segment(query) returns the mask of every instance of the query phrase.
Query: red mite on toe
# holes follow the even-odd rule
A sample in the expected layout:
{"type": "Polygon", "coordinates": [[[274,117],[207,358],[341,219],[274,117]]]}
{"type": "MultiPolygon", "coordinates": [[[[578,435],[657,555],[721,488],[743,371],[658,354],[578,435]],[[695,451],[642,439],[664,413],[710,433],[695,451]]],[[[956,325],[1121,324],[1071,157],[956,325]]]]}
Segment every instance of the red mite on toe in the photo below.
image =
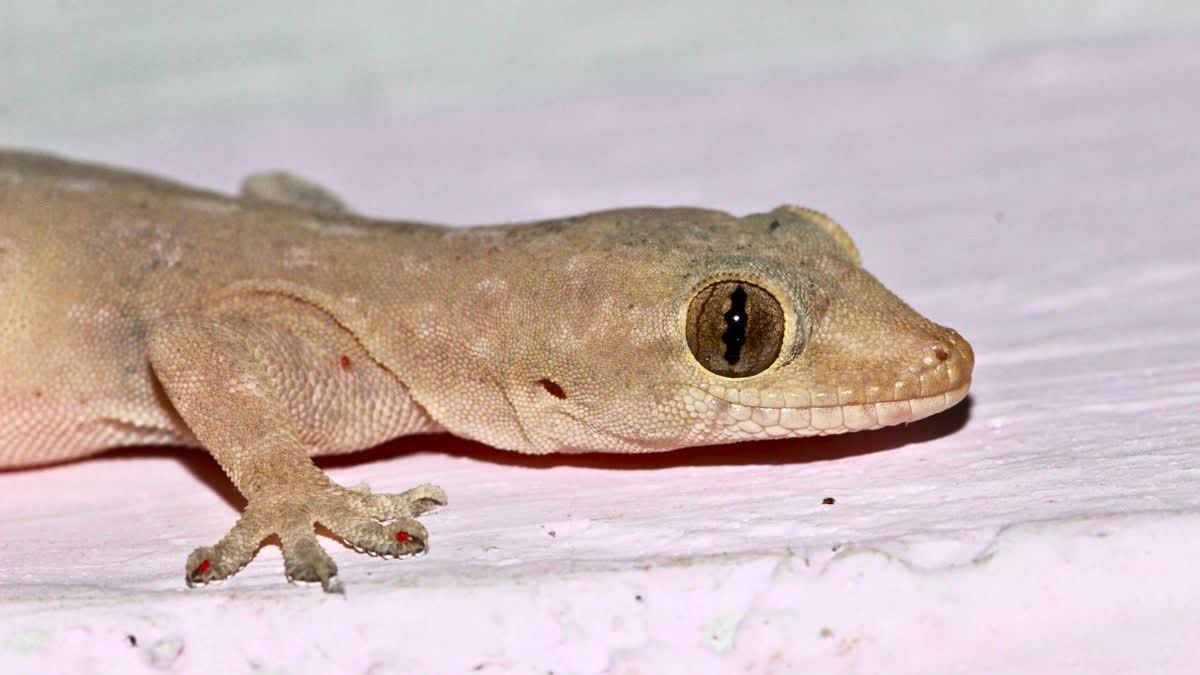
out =
{"type": "Polygon", "coordinates": [[[402,531],[398,531],[395,535],[396,542],[404,543],[411,540],[411,536],[406,532],[402,531]]]}
{"type": "Polygon", "coordinates": [[[211,561],[205,558],[195,569],[193,574],[199,575],[203,574],[207,572],[211,569],[211,561]]]}

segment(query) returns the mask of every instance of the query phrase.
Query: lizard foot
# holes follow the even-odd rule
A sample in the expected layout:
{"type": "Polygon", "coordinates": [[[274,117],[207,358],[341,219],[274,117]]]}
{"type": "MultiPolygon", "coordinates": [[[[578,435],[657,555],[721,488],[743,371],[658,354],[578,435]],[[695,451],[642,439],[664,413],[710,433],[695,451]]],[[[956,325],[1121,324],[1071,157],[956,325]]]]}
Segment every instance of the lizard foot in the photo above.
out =
{"type": "Polygon", "coordinates": [[[314,526],[318,521],[355,550],[388,558],[424,553],[427,548],[427,530],[414,518],[446,503],[446,493],[437,486],[423,485],[400,494],[370,494],[331,485],[300,498],[274,499],[252,499],[241,518],[224,538],[214,546],[198,548],[189,555],[186,566],[186,582],[193,587],[230,577],[247,564],[265,538],[273,534],[278,535],[282,546],[286,576],[290,582],[319,582],[327,592],[341,592],[336,565],[316,540],[314,526]]]}

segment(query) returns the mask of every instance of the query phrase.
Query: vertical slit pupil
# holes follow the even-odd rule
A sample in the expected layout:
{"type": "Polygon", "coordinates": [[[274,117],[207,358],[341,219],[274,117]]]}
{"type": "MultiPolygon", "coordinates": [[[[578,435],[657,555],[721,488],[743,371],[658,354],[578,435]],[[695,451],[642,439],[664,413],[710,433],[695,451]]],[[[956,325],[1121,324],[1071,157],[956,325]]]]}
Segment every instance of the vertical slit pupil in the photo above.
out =
{"type": "Polygon", "coordinates": [[[724,358],[728,364],[735,365],[740,361],[742,349],[746,341],[746,330],[747,318],[746,307],[747,293],[739,286],[728,296],[732,307],[723,314],[726,324],[726,329],[721,339],[726,346],[724,358]]]}

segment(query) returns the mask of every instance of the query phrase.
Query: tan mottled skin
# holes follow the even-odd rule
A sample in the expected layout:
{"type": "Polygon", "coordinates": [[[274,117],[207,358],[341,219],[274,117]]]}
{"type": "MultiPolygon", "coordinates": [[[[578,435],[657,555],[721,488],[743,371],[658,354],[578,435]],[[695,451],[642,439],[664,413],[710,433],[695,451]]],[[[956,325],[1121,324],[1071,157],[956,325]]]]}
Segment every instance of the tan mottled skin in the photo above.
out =
{"type": "Polygon", "coordinates": [[[314,538],[313,523],[322,523],[352,546],[386,557],[422,552],[428,535],[414,517],[446,501],[441,489],[427,484],[396,496],[348,490],[331,482],[310,460],[311,455],[355,451],[406,434],[443,430],[505,449],[536,453],[563,451],[643,452],[752,439],[834,433],[911,421],[951,406],[965,396],[974,360],[970,347],[957,333],[920,317],[864,270],[846,232],[820,213],[788,206],[739,218],[717,211],[687,208],[617,210],[529,224],[462,228],[374,220],[350,214],[333,195],[286,174],[256,176],[237,199],[129,172],[26,153],[0,151],[0,467],[28,466],[79,457],[117,446],[170,443],[206,447],[248,501],[247,511],[221,543],[195,550],[187,561],[187,579],[193,585],[233,575],[270,533],[281,537],[288,577],[338,589],[335,566],[314,538]],[[699,290],[722,278],[766,288],[783,309],[783,346],[770,368],[744,379],[725,378],[701,368],[684,338],[687,307],[699,290]]]}

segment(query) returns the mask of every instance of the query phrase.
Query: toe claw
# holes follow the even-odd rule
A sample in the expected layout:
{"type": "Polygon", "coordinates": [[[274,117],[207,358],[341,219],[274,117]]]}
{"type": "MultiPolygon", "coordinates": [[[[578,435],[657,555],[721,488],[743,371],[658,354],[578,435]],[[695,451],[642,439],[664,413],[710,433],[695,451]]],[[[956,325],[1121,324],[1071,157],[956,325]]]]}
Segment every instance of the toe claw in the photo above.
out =
{"type": "Polygon", "coordinates": [[[322,585],[323,591],[327,593],[345,595],[345,587],[338,576],[334,575],[323,582],[322,585]]]}

